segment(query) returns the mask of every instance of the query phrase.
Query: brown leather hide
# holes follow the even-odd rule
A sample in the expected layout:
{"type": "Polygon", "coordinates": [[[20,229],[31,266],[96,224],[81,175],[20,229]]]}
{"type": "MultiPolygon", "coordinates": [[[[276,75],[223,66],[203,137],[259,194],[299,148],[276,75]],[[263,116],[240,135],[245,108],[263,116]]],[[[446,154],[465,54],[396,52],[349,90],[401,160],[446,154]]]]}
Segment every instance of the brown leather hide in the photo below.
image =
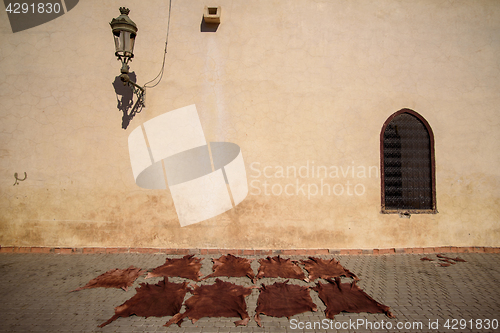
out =
{"type": "Polygon", "coordinates": [[[213,277],[221,276],[234,277],[241,277],[248,276],[253,282],[255,275],[251,267],[251,260],[234,256],[230,254],[222,256],[218,259],[212,259],[213,263],[213,273],[203,278],[202,280],[213,277]]]}
{"type": "Polygon", "coordinates": [[[447,259],[439,259],[439,261],[447,263],[451,264],[449,265],[453,264],[453,265],[457,263],[452,261],[451,261],[447,259]]]}
{"type": "Polygon", "coordinates": [[[193,296],[185,301],[186,311],[183,313],[178,313],[163,326],[169,326],[174,323],[180,325],[183,318],[188,317],[194,323],[202,317],[240,317],[242,320],[235,321],[235,325],[247,325],[250,318],[247,312],[247,307],[245,301],[245,297],[251,294],[253,287],[248,288],[228,282],[224,282],[217,278],[215,284],[209,285],[194,286],[193,296]]]}
{"type": "Polygon", "coordinates": [[[307,280],[306,279],[305,275],[301,268],[290,259],[284,259],[279,256],[269,257],[265,259],[259,259],[260,266],[257,275],[255,279],[259,279],[264,277],[271,278],[281,277],[284,278],[291,278],[303,280],[307,280]]]}
{"type": "Polygon", "coordinates": [[[339,278],[335,278],[335,280],[327,279],[328,283],[326,284],[317,283],[312,289],[318,292],[320,298],[327,307],[325,311],[326,317],[330,319],[334,319],[334,316],[342,312],[359,313],[363,312],[374,313],[385,313],[390,318],[394,318],[393,314],[389,311],[390,308],[377,302],[356,285],[356,281],[349,283],[341,283],[339,278]]]}
{"type": "MultiPolygon", "coordinates": [[[[441,267],[447,267],[455,264],[458,262],[466,262],[465,260],[458,257],[453,258],[445,256],[441,254],[440,254],[435,255],[439,258],[437,264],[441,267]]],[[[427,257],[424,257],[419,260],[425,261],[429,261],[434,262],[434,260],[427,257]]]]}
{"type": "Polygon", "coordinates": [[[133,315],[145,317],[156,316],[154,317],[172,316],[176,314],[180,311],[186,293],[188,289],[188,282],[180,283],[170,283],[166,277],[165,279],[153,285],[151,284],[141,283],[140,287],[136,288],[137,293],[131,298],[121,305],[115,308],[115,315],[98,327],[103,327],[112,322],[120,317],[127,317],[133,315]]]}
{"type": "Polygon", "coordinates": [[[140,269],[133,266],[131,266],[125,270],[121,269],[114,269],[107,272],[91,280],[84,286],[71,291],[77,291],[85,289],[96,288],[100,287],[111,288],[121,288],[127,291],[128,287],[132,286],[134,282],[139,276],[143,275],[146,271],[140,269]]]}
{"type": "Polygon", "coordinates": [[[352,278],[355,280],[359,280],[356,275],[351,272],[343,267],[338,261],[332,258],[331,260],[324,260],[319,258],[309,257],[309,260],[301,260],[301,263],[305,265],[305,268],[309,273],[308,281],[313,281],[319,278],[323,278],[323,279],[340,277],[342,276],[352,278]]]}
{"type": "Polygon", "coordinates": [[[147,274],[146,278],[157,277],[181,277],[189,279],[196,281],[200,281],[199,279],[201,275],[200,269],[202,265],[201,262],[202,259],[193,257],[195,255],[187,255],[182,258],[178,259],[168,259],[167,257],[165,264],[157,267],[147,274]]]}
{"type": "Polygon", "coordinates": [[[261,326],[260,314],[276,317],[285,317],[289,318],[294,315],[310,311],[317,311],[317,307],[313,302],[310,296],[309,287],[300,286],[298,285],[289,284],[287,279],[284,283],[276,282],[273,285],[267,286],[263,284],[261,288],[259,288],[260,292],[257,302],[256,314],[254,318],[258,325],[261,326]]]}
{"type": "Polygon", "coordinates": [[[453,258],[449,257],[447,257],[441,254],[437,254],[437,257],[445,259],[452,260],[456,262],[465,262],[467,261],[458,257],[453,258]]]}

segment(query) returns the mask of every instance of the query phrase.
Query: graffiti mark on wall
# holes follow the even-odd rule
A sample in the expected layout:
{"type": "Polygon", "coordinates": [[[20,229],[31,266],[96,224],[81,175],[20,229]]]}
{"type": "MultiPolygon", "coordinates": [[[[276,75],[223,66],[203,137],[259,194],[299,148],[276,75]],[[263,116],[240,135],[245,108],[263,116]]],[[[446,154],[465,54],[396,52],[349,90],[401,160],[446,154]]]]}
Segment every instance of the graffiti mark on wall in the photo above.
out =
{"type": "Polygon", "coordinates": [[[129,152],[134,178],[138,186],[148,189],[166,189],[168,184],[181,226],[185,226],[209,219],[229,210],[244,200],[248,193],[248,188],[246,172],[240,147],[234,143],[222,142],[212,142],[207,144],[195,104],[165,113],[150,120],[131,132],[128,139],[129,152]]]}
{"type": "Polygon", "coordinates": [[[18,173],[16,173],[18,172],[14,173],[15,180],[16,179],[14,184],[13,185],[13,186],[18,185],[19,185],[19,181],[22,181],[26,180],[27,176],[26,172],[24,172],[24,177],[25,178],[21,179],[18,177],[18,173]]]}

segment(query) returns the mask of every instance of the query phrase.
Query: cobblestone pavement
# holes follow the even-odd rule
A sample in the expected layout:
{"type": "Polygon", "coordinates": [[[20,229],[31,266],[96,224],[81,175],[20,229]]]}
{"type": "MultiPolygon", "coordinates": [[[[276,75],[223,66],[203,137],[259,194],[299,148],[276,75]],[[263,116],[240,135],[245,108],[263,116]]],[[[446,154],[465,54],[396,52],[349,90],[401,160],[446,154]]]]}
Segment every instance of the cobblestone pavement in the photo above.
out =
{"type": "MultiPolygon", "coordinates": [[[[333,321],[327,320],[324,314],[325,306],[314,291],[310,293],[319,310],[294,316],[290,318],[277,318],[261,315],[263,327],[258,327],[253,318],[259,291],[255,289],[246,300],[249,314],[252,319],[246,327],[237,327],[232,323],[239,318],[203,318],[194,324],[187,320],[181,325],[163,326],[170,317],[151,318],[136,317],[120,318],[103,328],[96,327],[114,315],[114,308],[135,295],[135,288],[131,288],[126,292],[122,290],[98,288],[69,293],[69,291],[84,285],[90,280],[113,268],[127,268],[131,265],[145,269],[151,269],[164,263],[167,255],[155,254],[86,254],[72,255],[50,254],[0,254],[0,332],[278,332],[494,332],[500,332],[500,254],[459,253],[446,255],[452,257],[458,256],[468,261],[445,267],[438,267],[434,263],[420,260],[424,256],[436,258],[434,254],[419,255],[415,254],[371,255],[330,255],[317,257],[330,258],[335,257],[344,266],[360,278],[358,285],[369,295],[379,302],[390,307],[396,318],[391,320],[383,314],[356,314],[344,313],[337,315],[333,321]]],[[[206,275],[211,273],[212,264],[211,259],[220,255],[197,255],[203,259],[202,274],[206,275]]],[[[224,280],[247,286],[253,285],[249,278],[220,278],[224,280]]],[[[156,283],[161,278],[147,279],[141,277],[134,283],[136,288],[141,282],[156,283]]],[[[258,280],[257,285],[274,283],[285,279],[265,279],[258,280]]],[[[291,279],[290,283],[312,286],[315,284],[291,279]]],[[[259,263],[255,260],[251,263],[256,274],[259,263]]],[[[284,258],[305,259],[305,256],[283,256],[284,258]]],[[[211,278],[199,284],[212,284],[215,279],[211,278]]],[[[184,281],[180,278],[170,278],[172,282],[184,281]]],[[[168,258],[183,257],[169,254],[168,258]]],[[[250,256],[257,259],[264,256],[250,256]]]]}

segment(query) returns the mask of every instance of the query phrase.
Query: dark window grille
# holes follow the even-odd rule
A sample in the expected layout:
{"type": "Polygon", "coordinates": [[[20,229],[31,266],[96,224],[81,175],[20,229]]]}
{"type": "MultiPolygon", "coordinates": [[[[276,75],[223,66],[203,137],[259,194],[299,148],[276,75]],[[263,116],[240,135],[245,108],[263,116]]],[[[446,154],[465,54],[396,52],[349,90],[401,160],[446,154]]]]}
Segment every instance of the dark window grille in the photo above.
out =
{"type": "Polygon", "coordinates": [[[412,213],[425,212],[436,212],[435,196],[433,135],[426,121],[414,111],[404,109],[391,116],[384,125],[381,135],[381,145],[382,197],[382,211],[387,213],[394,212],[408,212],[412,213]]]}

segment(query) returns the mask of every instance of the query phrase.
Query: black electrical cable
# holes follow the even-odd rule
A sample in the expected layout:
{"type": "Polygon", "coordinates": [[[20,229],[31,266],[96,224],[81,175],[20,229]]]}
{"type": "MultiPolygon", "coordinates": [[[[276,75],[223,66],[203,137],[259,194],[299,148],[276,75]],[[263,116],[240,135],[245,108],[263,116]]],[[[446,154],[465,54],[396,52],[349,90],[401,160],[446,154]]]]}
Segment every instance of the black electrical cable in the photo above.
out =
{"type": "Polygon", "coordinates": [[[144,84],[145,89],[146,88],[152,88],[158,85],[161,81],[163,76],[167,51],[169,32],[170,22],[171,12],[171,8],[172,0],[170,0],[169,3],[168,23],[167,28],[167,34],[166,38],[165,47],[163,58],[163,62],[162,67],[158,75],[153,79],[144,84]],[[159,81],[153,85],[151,86],[146,86],[150,83],[158,79],[159,76],[159,81]]]}

